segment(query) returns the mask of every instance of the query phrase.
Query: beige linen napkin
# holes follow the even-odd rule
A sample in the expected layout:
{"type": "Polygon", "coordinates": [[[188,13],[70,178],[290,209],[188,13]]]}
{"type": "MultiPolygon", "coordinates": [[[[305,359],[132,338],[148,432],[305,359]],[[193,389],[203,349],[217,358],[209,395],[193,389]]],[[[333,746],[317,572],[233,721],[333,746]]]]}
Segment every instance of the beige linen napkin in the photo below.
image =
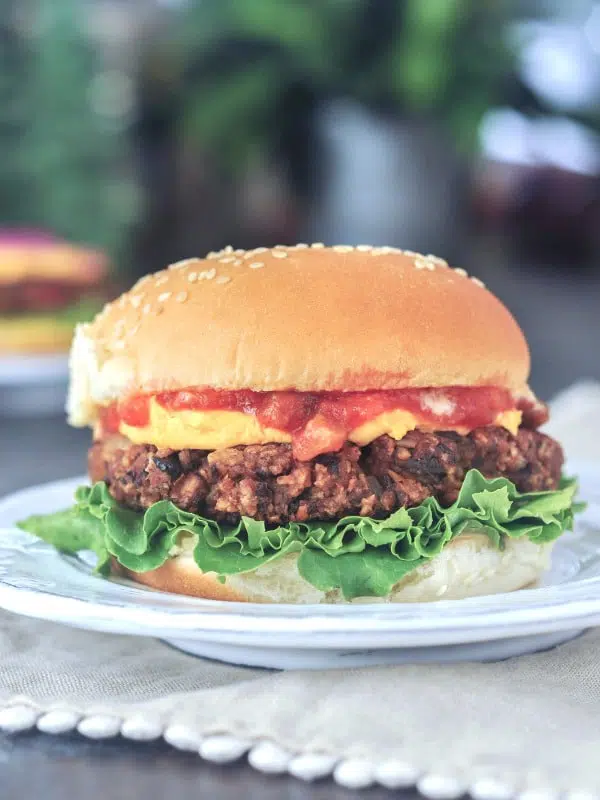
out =
{"type": "MultiPolygon", "coordinates": [[[[600,628],[553,650],[492,664],[424,665],[309,672],[278,672],[229,666],[188,656],[154,640],[87,632],[0,613],[0,728],[13,732],[35,726],[52,734],[77,729],[85,736],[100,738],[119,734],[132,739],[164,738],[177,747],[198,751],[205,758],[224,762],[247,754],[251,765],[266,772],[285,772],[310,780],[330,774],[341,784],[358,788],[377,782],[392,788],[414,785],[431,798],[455,797],[469,790],[476,798],[497,800],[533,790],[536,799],[553,796],[557,791],[600,793],[600,628]]],[[[590,383],[575,387],[556,400],[550,431],[564,442],[570,459],[591,457],[600,424],[600,385],[590,383]]]]}

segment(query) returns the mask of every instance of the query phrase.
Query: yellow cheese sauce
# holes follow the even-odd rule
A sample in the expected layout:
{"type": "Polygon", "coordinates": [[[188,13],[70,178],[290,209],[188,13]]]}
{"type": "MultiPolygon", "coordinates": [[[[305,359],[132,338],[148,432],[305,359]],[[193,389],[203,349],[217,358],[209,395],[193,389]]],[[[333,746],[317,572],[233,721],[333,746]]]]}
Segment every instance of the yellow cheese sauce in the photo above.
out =
{"type": "MultiPolygon", "coordinates": [[[[290,434],[274,428],[263,427],[255,416],[238,411],[220,410],[205,411],[191,410],[172,411],[164,408],[152,398],[149,405],[150,423],[143,427],[130,426],[121,421],[118,431],[135,444],[152,444],[160,448],[179,450],[187,448],[193,449],[214,450],[240,445],[275,443],[289,443],[293,440],[290,434]]],[[[392,410],[381,414],[351,431],[347,438],[362,447],[385,433],[395,439],[401,439],[410,431],[418,427],[433,429],[456,430],[460,433],[467,433],[469,429],[444,426],[442,422],[434,429],[430,419],[425,423],[408,411],[392,410]]],[[[499,413],[493,424],[505,428],[515,435],[521,422],[522,412],[515,410],[499,413]]]]}

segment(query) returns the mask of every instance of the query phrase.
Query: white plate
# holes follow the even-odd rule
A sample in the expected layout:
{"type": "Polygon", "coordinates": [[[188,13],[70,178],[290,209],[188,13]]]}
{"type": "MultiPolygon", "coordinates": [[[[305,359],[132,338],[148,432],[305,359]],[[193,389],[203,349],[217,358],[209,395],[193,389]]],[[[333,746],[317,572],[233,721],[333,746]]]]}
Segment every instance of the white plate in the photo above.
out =
{"type": "Polygon", "coordinates": [[[14,387],[36,385],[66,380],[68,376],[68,355],[64,353],[53,354],[0,356],[0,387],[14,387]]]}
{"type": "Polygon", "coordinates": [[[21,614],[94,630],[158,637],[188,652],[240,664],[280,668],[320,668],[423,661],[487,660],[506,657],[553,646],[594,625],[600,625],[600,466],[578,465],[582,497],[589,502],[587,510],[578,516],[576,531],[561,538],[555,548],[552,567],[539,588],[466,600],[415,604],[316,605],[304,606],[244,604],[202,600],[152,591],[124,581],[94,576],[89,560],[62,555],[44,543],[10,526],[27,514],[50,512],[70,505],[75,487],[86,478],[57,482],[25,490],[0,500],[0,523],[7,527],[0,532],[0,607],[21,614]]]}
{"type": "Polygon", "coordinates": [[[68,354],[52,354],[0,356],[0,413],[6,415],[36,415],[60,412],[64,410],[68,376],[68,354]]]}

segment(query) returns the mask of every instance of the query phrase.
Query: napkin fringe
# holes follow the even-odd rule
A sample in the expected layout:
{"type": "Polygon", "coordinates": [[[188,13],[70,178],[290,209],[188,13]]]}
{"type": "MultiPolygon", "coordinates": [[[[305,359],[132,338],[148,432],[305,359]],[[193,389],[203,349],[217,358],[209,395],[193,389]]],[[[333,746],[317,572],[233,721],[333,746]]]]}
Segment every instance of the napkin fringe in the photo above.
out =
{"type": "MultiPolygon", "coordinates": [[[[169,744],[177,749],[198,753],[205,760],[220,764],[232,763],[246,755],[250,766],[265,774],[289,774],[306,782],[330,777],[343,788],[361,790],[377,784],[389,789],[416,789],[429,800],[452,800],[468,794],[475,800],[511,800],[517,797],[523,800],[529,795],[536,800],[555,800],[559,790],[554,787],[527,787],[527,775],[510,785],[494,776],[486,777],[479,773],[470,777],[426,772],[403,760],[390,760],[377,763],[360,758],[342,757],[322,752],[292,752],[272,741],[264,739],[246,739],[228,734],[201,735],[182,725],[167,725],[150,716],[137,713],[124,718],[113,714],[93,713],[87,714],[68,708],[45,709],[20,696],[0,706],[0,730],[9,734],[15,734],[36,728],[41,732],[54,735],[76,732],[88,738],[99,740],[120,736],[135,741],[151,741],[162,737],[169,744]]],[[[600,797],[586,791],[586,800],[600,797]]]]}

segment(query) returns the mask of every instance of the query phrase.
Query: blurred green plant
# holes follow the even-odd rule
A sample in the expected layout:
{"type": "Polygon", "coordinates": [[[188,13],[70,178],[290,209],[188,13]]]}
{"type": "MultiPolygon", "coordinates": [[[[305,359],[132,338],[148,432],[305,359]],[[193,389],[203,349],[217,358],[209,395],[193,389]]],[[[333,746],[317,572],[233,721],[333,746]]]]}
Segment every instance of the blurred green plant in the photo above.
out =
{"type": "Polygon", "coordinates": [[[235,168],[271,146],[281,110],[281,99],[292,84],[307,87],[317,98],[350,97],[374,109],[386,110],[405,117],[434,118],[446,125],[460,150],[470,152],[475,145],[478,124],[484,112],[499,99],[507,72],[513,67],[513,59],[503,40],[504,25],[514,9],[510,0],[297,0],[190,0],[180,13],[179,25],[174,26],[171,56],[174,67],[183,136],[201,141],[227,165],[235,168]]]}
{"type": "Polygon", "coordinates": [[[128,233],[138,214],[138,193],[131,177],[127,172],[125,132],[95,109],[91,100],[93,83],[103,69],[99,52],[86,33],[82,16],[88,10],[77,0],[3,0],[3,13],[0,22],[0,148],[4,157],[0,160],[0,226],[21,226],[47,229],[69,240],[103,248],[114,260],[122,256],[128,233]]]}

